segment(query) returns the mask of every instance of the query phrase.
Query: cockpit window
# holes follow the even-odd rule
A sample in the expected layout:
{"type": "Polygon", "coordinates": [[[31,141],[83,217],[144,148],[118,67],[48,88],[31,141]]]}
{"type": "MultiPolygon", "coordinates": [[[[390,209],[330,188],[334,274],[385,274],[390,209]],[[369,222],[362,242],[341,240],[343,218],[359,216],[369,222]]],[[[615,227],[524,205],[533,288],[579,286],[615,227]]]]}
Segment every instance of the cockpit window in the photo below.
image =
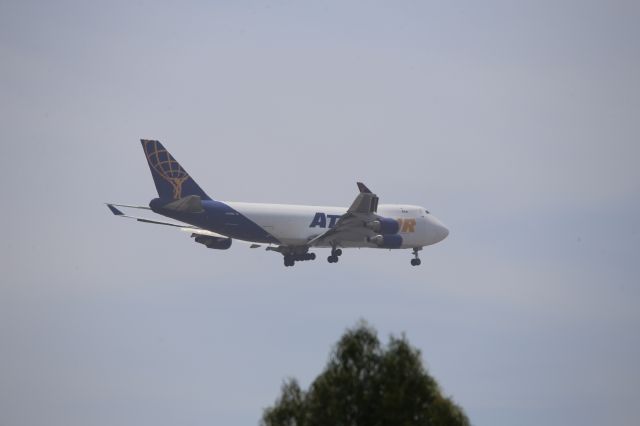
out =
{"type": "Polygon", "coordinates": [[[431,213],[427,210],[425,210],[426,215],[427,214],[429,214],[431,213]]]}

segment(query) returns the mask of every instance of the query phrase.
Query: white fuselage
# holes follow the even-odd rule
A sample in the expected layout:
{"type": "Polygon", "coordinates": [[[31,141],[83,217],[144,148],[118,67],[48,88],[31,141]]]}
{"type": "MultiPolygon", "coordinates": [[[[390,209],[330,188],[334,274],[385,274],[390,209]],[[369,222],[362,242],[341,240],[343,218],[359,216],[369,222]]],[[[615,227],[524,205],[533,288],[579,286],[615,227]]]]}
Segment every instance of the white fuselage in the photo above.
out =
{"type": "MultiPolygon", "coordinates": [[[[283,244],[292,246],[303,245],[315,237],[323,233],[334,226],[338,218],[347,212],[347,207],[315,206],[234,202],[223,202],[257,224],[276,238],[283,244]]],[[[380,216],[398,220],[403,243],[400,248],[416,248],[434,244],[445,239],[449,232],[447,228],[436,218],[421,207],[410,205],[387,205],[380,204],[376,213],[380,216]]],[[[379,248],[376,244],[370,242],[366,239],[372,232],[362,227],[362,238],[360,242],[343,242],[341,247],[364,247],[379,248]]]]}

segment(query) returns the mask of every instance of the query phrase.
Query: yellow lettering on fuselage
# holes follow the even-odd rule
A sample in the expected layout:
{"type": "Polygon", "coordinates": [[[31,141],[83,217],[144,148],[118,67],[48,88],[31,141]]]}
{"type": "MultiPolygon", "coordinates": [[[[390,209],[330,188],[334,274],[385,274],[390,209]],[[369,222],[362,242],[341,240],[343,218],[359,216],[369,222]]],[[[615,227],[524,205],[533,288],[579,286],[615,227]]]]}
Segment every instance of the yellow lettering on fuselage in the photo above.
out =
{"type": "Polygon", "coordinates": [[[405,219],[399,218],[397,220],[400,225],[400,232],[403,233],[411,233],[415,232],[416,220],[417,219],[405,219]]]}

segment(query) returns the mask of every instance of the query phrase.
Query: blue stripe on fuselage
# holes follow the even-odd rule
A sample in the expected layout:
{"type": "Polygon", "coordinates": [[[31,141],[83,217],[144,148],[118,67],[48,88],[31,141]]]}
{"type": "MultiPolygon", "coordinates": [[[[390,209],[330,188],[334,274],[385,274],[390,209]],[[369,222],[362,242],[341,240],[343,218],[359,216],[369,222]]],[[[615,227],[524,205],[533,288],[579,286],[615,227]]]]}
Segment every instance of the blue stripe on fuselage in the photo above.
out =
{"type": "Polygon", "coordinates": [[[230,237],[255,242],[281,244],[278,240],[257,224],[226,204],[222,202],[214,200],[202,200],[202,206],[205,211],[198,213],[189,213],[166,209],[162,206],[173,200],[168,200],[154,199],[150,204],[151,209],[156,213],[214,232],[230,237]]]}

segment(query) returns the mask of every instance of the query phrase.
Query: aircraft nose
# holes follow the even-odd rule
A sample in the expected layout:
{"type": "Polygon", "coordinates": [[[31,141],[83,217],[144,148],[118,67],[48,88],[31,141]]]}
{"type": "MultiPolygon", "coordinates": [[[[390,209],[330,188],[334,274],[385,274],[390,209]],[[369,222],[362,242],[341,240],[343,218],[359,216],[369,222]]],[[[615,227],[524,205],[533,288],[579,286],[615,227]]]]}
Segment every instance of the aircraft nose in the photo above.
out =
{"type": "Polygon", "coordinates": [[[431,223],[430,230],[430,236],[432,240],[430,243],[433,244],[437,243],[445,239],[449,234],[449,229],[439,220],[433,216],[429,217],[431,223]]]}
{"type": "Polygon", "coordinates": [[[439,241],[441,241],[445,239],[449,234],[449,229],[445,226],[441,224],[440,225],[438,231],[438,235],[439,241]]]}

